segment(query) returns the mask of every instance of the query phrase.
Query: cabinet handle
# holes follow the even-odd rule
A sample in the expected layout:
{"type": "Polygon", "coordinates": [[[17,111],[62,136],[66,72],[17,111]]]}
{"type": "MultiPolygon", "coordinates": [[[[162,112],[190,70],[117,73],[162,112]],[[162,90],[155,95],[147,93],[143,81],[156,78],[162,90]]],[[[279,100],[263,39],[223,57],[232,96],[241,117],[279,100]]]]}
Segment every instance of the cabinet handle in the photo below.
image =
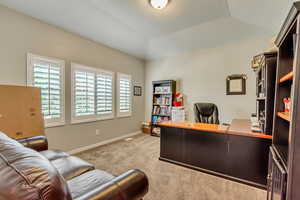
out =
{"type": "Polygon", "coordinates": [[[227,145],[227,151],[229,154],[230,148],[230,142],[228,142],[227,145]]]}

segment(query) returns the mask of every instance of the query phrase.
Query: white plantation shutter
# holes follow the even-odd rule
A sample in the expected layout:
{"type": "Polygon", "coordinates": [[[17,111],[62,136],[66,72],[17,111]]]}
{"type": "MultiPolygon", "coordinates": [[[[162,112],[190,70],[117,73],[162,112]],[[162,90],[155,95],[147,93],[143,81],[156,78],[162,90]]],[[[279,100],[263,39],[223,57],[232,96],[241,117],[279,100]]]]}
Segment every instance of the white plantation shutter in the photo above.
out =
{"type": "Polygon", "coordinates": [[[114,80],[113,72],[110,72],[95,68],[89,67],[74,63],[72,63],[72,123],[79,123],[100,120],[106,119],[110,119],[114,117],[113,108],[113,78],[114,80]]]}
{"type": "Polygon", "coordinates": [[[131,116],[132,110],[131,112],[132,106],[132,83],[131,76],[129,75],[118,73],[118,116],[121,117],[126,117],[131,116]]]}
{"type": "Polygon", "coordinates": [[[79,116],[94,115],[95,111],[95,78],[94,73],[78,71],[75,71],[75,116],[79,116]]]}
{"type": "Polygon", "coordinates": [[[62,125],[65,123],[64,114],[64,61],[59,60],[51,58],[28,54],[28,62],[27,71],[28,69],[27,81],[28,85],[41,88],[41,96],[42,112],[44,116],[45,122],[45,126],[48,127],[62,125]]]}
{"type": "Polygon", "coordinates": [[[97,114],[109,115],[113,114],[113,74],[99,73],[101,74],[97,74],[97,79],[96,83],[97,91],[96,95],[97,101],[96,107],[97,109],[97,114]]]}
{"type": "Polygon", "coordinates": [[[120,112],[129,112],[130,110],[130,98],[131,94],[130,87],[131,87],[130,80],[126,78],[120,78],[120,112]]]}

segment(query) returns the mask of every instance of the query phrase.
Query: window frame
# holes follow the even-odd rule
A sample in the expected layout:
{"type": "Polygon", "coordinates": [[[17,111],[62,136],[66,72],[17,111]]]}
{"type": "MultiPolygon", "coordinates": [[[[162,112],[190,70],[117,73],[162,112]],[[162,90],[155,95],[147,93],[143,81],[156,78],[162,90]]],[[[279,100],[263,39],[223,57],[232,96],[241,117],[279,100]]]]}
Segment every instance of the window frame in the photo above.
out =
{"type": "Polygon", "coordinates": [[[85,65],[77,63],[72,62],[71,65],[71,124],[75,124],[91,122],[106,120],[110,120],[115,118],[115,73],[111,71],[105,70],[100,68],[92,67],[85,65]],[[92,73],[94,74],[95,82],[94,80],[95,92],[95,97],[94,95],[95,101],[95,107],[94,114],[90,115],[80,116],[76,116],[75,109],[75,72],[77,71],[81,71],[85,72],[92,73]],[[112,112],[108,114],[96,114],[97,110],[97,105],[96,107],[97,102],[96,97],[97,99],[97,92],[96,94],[97,88],[97,81],[96,83],[97,78],[97,74],[107,74],[112,76],[112,112]]]}
{"type": "Polygon", "coordinates": [[[65,103],[65,61],[60,59],[44,56],[42,56],[30,53],[27,53],[27,86],[31,86],[34,87],[33,73],[34,69],[34,64],[35,60],[39,60],[43,62],[56,64],[61,70],[60,79],[61,77],[61,96],[60,94],[61,102],[61,116],[60,118],[48,119],[44,119],[44,122],[45,128],[57,127],[58,126],[63,126],[66,124],[65,115],[66,104],[65,103]]]}
{"type": "Polygon", "coordinates": [[[132,116],[133,102],[133,84],[132,76],[128,74],[118,72],[117,75],[117,96],[117,117],[120,118],[130,117],[132,116]],[[130,107],[129,105],[130,111],[126,112],[121,112],[120,109],[120,80],[122,77],[126,78],[130,80],[130,107]]]}

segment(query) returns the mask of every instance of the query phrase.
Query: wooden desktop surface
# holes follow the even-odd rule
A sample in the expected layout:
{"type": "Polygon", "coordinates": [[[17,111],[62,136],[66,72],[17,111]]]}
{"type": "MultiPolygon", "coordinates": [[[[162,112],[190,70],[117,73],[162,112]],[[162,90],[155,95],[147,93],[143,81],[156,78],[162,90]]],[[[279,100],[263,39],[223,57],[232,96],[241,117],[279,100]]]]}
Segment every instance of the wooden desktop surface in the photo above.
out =
{"type": "Polygon", "coordinates": [[[251,130],[251,121],[246,119],[234,119],[231,124],[228,130],[229,135],[230,134],[246,136],[256,137],[268,139],[272,139],[273,137],[264,133],[260,133],[254,132],[251,130]]]}
{"type": "Polygon", "coordinates": [[[228,127],[229,126],[226,126],[214,124],[197,123],[191,122],[178,122],[166,121],[164,122],[158,123],[160,127],[161,126],[171,127],[178,128],[187,129],[203,131],[214,132],[226,134],[228,127]]]}
{"type": "Polygon", "coordinates": [[[259,138],[272,139],[272,136],[264,134],[265,133],[256,133],[251,130],[251,122],[250,120],[238,119],[234,119],[231,124],[232,125],[228,126],[213,124],[198,123],[192,122],[177,122],[167,121],[159,123],[157,124],[160,126],[171,127],[178,128],[195,130],[211,132],[226,134],[238,135],[242,136],[255,137],[259,138]]]}

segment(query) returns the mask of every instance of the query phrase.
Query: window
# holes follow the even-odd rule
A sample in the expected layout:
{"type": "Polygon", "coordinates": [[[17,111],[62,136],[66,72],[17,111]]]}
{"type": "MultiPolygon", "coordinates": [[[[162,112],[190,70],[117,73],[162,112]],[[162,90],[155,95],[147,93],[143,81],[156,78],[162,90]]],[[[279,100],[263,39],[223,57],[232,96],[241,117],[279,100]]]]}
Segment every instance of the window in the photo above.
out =
{"type": "Polygon", "coordinates": [[[62,60],[31,54],[27,54],[27,85],[41,88],[41,96],[42,112],[44,116],[45,124],[46,127],[60,126],[65,124],[65,118],[64,81],[64,72],[65,62],[62,60]]]}
{"type": "Polygon", "coordinates": [[[127,117],[131,116],[132,112],[132,83],[131,76],[126,74],[118,73],[117,81],[118,87],[118,114],[117,112],[118,117],[127,117]]]}
{"type": "Polygon", "coordinates": [[[74,63],[72,63],[72,123],[78,123],[94,121],[108,119],[112,119],[114,116],[114,100],[113,96],[114,88],[114,73],[100,69],[89,67],[74,63]]]}

